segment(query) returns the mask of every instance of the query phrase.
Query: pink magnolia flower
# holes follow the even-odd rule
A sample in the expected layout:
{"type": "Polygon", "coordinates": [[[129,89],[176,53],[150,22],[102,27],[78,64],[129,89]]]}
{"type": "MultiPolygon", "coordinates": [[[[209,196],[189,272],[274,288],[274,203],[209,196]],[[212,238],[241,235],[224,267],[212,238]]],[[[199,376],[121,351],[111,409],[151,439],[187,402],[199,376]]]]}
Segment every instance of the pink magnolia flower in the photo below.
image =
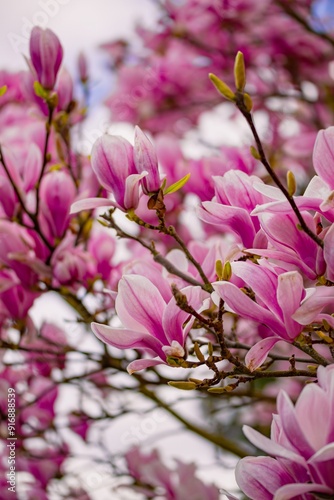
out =
{"type": "MultiPolygon", "coordinates": [[[[119,283],[115,307],[118,316],[122,323],[122,328],[108,326],[92,322],[92,330],[97,337],[104,342],[120,349],[132,348],[142,350],[148,354],[150,358],[136,360],[129,364],[128,369],[129,373],[167,362],[167,356],[182,358],[186,357],[185,341],[192,324],[191,319],[184,325],[189,315],[177,307],[174,297],[166,302],[159,290],[150,280],[143,276],[137,275],[124,275],[119,283]]],[[[201,308],[207,295],[200,287],[186,287],[181,292],[187,296],[189,302],[197,311],[201,308]]]]}
{"type": "Polygon", "coordinates": [[[232,276],[241,279],[254,295],[254,300],[232,282],[213,282],[213,287],[218,296],[223,299],[230,310],[244,318],[265,325],[275,334],[260,341],[252,347],[246,356],[246,365],[253,370],[262,364],[270,350],[280,339],[291,343],[302,331],[305,325],[314,321],[325,306],[333,303],[334,291],[332,287],[319,287],[311,289],[311,294],[304,288],[302,276],[296,271],[292,271],[278,274],[263,265],[259,265],[249,262],[232,262],[232,276]],[[306,308],[309,312],[306,322],[299,318],[304,315],[299,312],[303,306],[304,297],[308,302],[306,308]]]}
{"type": "Polygon", "coordinates": [[[55,239],[63,237],[64,233],[68,227],[70,206],[74,200],[76,192],[76,188],[73,180],[65,171],[52,171],[45,175],[42,180],[40,190],[40,216],[41,224],[47,234],[49,240],[53,243],[55,239]]]}
{"type": "Polygon", "coordinates": [[[278,414],[274,416],[271,429],[271,440],[249,427],[244,425],[244,432],[247,438],[256,446],[270,455],[270,457],[248,457],[241,460],[237,466],[236,473],[237,482],[244,493],[254,500],[287,500],[295,498],[301,498],[309,500],[319,493],[319,497],[330,498],[334,497],[334,481],[333,477],[334,463],[334,365],[318,368],[318,384],[314,383],[306,385],[303,389],[295,405],[295,407],[285,392],[281,391],[277,400],[277,406],[278,414]]]}
{"type": "MultiPolygon", "coordinates": [[[[326,269],[323,252],[322,248],[303,231],[298,228],[298,220],[294,213],[289,213],[266,213],[260,214],[260,220],[261,228],[268,241],[267,248],[254,248],[248,249],[248,251],[267,258],[271,261],[278,262],[282,268],[288,271],[298,269],[309,278],[313,280],[324,273],[326,269]]],[[[302,215],[308,227],[316,234],[316,222],[312,216],[307,211],[301,211],[302,215]]]]}
{"type": "Polygon", "coordinates": [[[249,176],[244,172],[236,170],[230,170],[222,176],[214,176],[215,190],[215,198],[211,201],[206,201],[199,207],[197,212],[200,219],[209,224],[215,225],[222,229],[235,235],[237,239],[247,248],[253,245],[255,237],[260,229],[260,225],[257,217],[251,216],[251,212],[257,204],[264,202],[265,197],[254,189],[254,182],[259,183],[260,181],[256,176],[249,176]]]}
{"type": "Polygon", "coordinates": [[[39,83],[47,90],[52,90],[56,82],[57,74],[61,64],[63,56],[63,50],[59,40],[55,33],[49,29],[43,29],[35,25],[31,33],[30,40],[30,54],[32,66],[36,72],[39,83]]]}
{"type": "Polygon", "coordinates": [[[219,496],[219,490],[212,484],[206,484],[196,477],[196,468],[194,464],[187,464],[177,459],[176,468],[171,469],[166,466],[162,461],[157,450],[146,453],[142,452],[138,447],[133,447],[127,452],[125,456],[128,468],[132,478],[139,483],[143,484],[143,487],[132,486],[135,490],[143,494],[148,498],[152,498],[156,496],[152,489],[159,488],[164,492],[162,497],[168,500],[182,500],[189,497],[193,500],[218,500],[219,496]]]}
{"type": "Polygon", "coordinates": [[[147,171],[138,173],[135,164],[133,146],[124,138],[105,134],[96,141],[93,147],[91,158],[92,168],[96,175],[100,183],[106,190],[114,195],[115,201],[101,198],[91,198],[85,199],[75,202],[72,206],[71,213],[103,206],[114,206],[126,212],[131,209],[137,208],[139,201],[139,194],[140,180],[147,175],[147,171]]]}

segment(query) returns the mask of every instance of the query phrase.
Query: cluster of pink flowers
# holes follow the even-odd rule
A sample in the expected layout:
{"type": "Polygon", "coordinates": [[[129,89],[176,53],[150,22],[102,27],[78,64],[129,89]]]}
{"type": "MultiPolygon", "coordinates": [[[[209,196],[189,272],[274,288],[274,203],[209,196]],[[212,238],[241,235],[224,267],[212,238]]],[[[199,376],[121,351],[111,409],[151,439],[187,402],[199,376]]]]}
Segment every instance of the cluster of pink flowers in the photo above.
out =
{"type": "MultiPolygon", "coordinates": [[[[180,4],[167,0],[163,4],[164,13],[156,30],[137,29],[148,52],[137,64],[126,65],[131,49],[121,41],[105,45],[118,72],[118,90],[108,99],[114,118],[135,122],[133,144],[122,137],[106,133],[95,141],[89,158],[76,149],[71,132],[84,126],[85,104],[76,98],[74,80],[62,65],[63,47],[54,32],[35,27],[31,34],[28,70],[15,75],[0,71],[0,412],[5,422],[7,389],[15,390],[17,410],[16,432],[17,469],[30,475],[24,490],[27,498],[47,498],[57,481],[64,479],[59,491],[70,497],[89,498],[88,488],[66,480],[66,462],[73,454],[72,437],[86,444],[95,420],[112,420],[128,410],[120,395],[136,385],[139,393],[168,410],[151,388],[166,383],[167,372],[171,372],[169,384],[176,388],[220,395],[251,386],[240,398],[256,398],[253,385],[265,378],[275,397],[278,388],[269,381],[275,377],[283,388],[286,378],[310,379],[293,405],[286,391],[279,392],[270,439],[247,426],[244,433],[251,442],[271,456],[243,458],[236,468],[237,483],[249,499],[309,499],[334,496],[333,363],[334,325],[334,135],[329,98],[331,49],[329,39],[313,30],[309,17],[311,1],[298,0],[293,8],[285,1],[238,0],[231,2],[186,0],[180,4]],[[197,123],[202,112],[223,101],[235,126],[241,111],[250,126],[256,148],[220,145],[216,153],[189,159],[178,139],[197,123]],[[38,327],[33,311],[39,299],[56,294],[75,310],[77,319],[72,334],[81,323],[92,325],[81,343],[71,339],[71,331],[47,321],[38,327]],[[78,384],[79,396],[63,411],[59,409],[63,387],[78,384]],[[275,103],[289,102],[284,119],[293,121],[295,133],[287,136],[276,112],[275,103]],[[269,130],[263,146],[256,129],[257,110],[266,115],[269,130]],[[100,414],[86,408],[85,398],[100,405],[100,414]],[[209,71],[224,77],[224,82],[213,75],[216,89],[208,78],[209,71]],[[306,84],[317,90],[318,98],[309,97],[306,84]],[[62,432],[64,428],[73,434],[68,444],[62,432]],[[286,183],[284,162],[289,159],[286,183]]],[[[176,470],[163,465],[156,450],[146,455],[136,447],[124,455],[135,490],[150,497],[218,499],[218,489],[197,479],[194,466],[178,461],[176,470]]],[[[246,454],[242,444],[212,434],[210,441],[242,457],[246,454]]],[[[80,83],[88,93],[90,76],[85,57],[81,54],[77,63],[80,83]]],[[[6,445],[6,425],[0,424],[2,451],[6,445]]],[[[203,437],[210,433],[191,423],[188,427],[203,437]]],[[[267,424],[272,406],[267,405],[262,423],[267,424]]],[[[1,474],[7,462],[0,460],[1,474]]]]}

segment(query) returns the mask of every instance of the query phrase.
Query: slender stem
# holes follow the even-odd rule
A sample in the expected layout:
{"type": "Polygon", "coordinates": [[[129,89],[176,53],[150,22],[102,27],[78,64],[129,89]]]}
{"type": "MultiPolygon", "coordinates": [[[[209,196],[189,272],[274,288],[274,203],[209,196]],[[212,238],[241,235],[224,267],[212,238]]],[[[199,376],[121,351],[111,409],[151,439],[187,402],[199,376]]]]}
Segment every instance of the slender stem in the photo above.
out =
{"type": "Polygon", "coordinates": [[[322,356],[312,347],[308,345],[303,345],[296,341],[295,342],[294,340],[293,345],[302,351],[307,354],[319,364],[323,366],[327,366],[331,363],[328,361],[322,356]]]}
{"type": "Polygon", "coordinates": [[[280,0],[276,0],[276,4],[290,17],[296,21],[302,26],[310,33],[321,38],[329,43],[334,47],[334,39],[325,32],[317,31],[309,24],[305,18],[304,18],[297,12],[291,7],[291,1],[290,3],[280,0]]]}
{"type": "Polygon", "coordinates": [[[205,439],[210,442],[234,454],[242,458],[249,454],[242,448],[237,445],[234,441],[227,438],[221,434],[217,435],[209,432],[202,428],[192,423],[185,419],[178,413],[173,409],[166,403],[159,398],[156,394],[148,389],[144,386],[141,386],[139,389],[141,393],[156,403],[160,407],[164,409],[185,426],[189,430],[197,434],[205,439]]]}
{"type": "Polygon", "coordinates": [[[290,195],[288,191],[282,183],[277,175],[269,163],[267,159],[260,139],[258,134],[250,112],[246,108],[244,104],[243,97],[241,93],[237,93],[237,100],[236,104],[238,108],[241,112],[245,118],[252,132],[257,148],[260,158],[260,160],[270,176],[285,196],[297,218],[299,222],[301,227],[308,236],[319,245],[322,249],[324,245],[322,240],[315,234],[311,231],[305,222],[295,202],[294,198],[290,195]]]}
{"type": "Polygon", "coordinates": [[[140,238],[129,234],[122,230],[114,221],[112,217],[102,217],[109,222],[110,227],[116,230],[117,235],[122,238],[130,239],[137,242],[142,246],[151,252],[154,261],[158,263],[164,267],[168,272],[175,275],[179,277],[185,281],[195,286],[199,286],[205,290],[206,289],[200,282],[188,275],[184,273],[178,269],[169,261],[156,250],[153,244],[150,245],[148,244],[140,238]]]}
{"type": "Polygon", "coordinates": [[[165,234],[168,234],[175,239],[182,249],[189,261],[194,265],[201,277],[205,285],[205,289],[209,292],[211,293],[214,291],[212,286],[209,280],[203,270],[201,266],[192,255],[189,251],[187,247],[182,239],[178,234],[176,230],[172,225],[165,229],[167,229],[167,233],[165,234]]]}

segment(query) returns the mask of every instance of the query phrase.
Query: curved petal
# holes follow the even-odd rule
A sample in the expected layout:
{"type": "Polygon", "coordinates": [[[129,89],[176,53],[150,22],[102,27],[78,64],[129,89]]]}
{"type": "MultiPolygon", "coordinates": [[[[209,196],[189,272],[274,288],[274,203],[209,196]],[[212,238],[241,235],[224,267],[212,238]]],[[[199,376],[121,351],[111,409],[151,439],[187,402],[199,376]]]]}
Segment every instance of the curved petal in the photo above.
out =
{"type": "Polygon", "coordinates": [[[291,500],[301,496],[307,493],[320,493],[331,494],[334,492],[326,486],[319,484],[313,484],[315,483],[307,484],[293,483],[291,484],[287,484],[278,489],[275,494],[272,500],[291,500]]]}
{"type": "Polygon", "coordinates": [[[92,322],[91,326],[92,330],[96,337],[107,344],[120,349],[132,348],[137,349],[150,349],[163,358],[165,357],[162,348],[161,342],[148,333],[119,328],[116,328],[92,322]]]}
{"type": "Polygon", "coordinates": [[[295,312],[292,316],[294,320],[303,325],[307,325],[313,321],[326,305],[333,304],[334,298],[334,288],[332,287],[319,286],[311,290],[307,297],[303,301],[301,305],[295,312]]]}
{"type": "Polygon", "coordinates": [[[145,369],[149,367],[155,366],[160,364],[164,364],[164,362],[160,359],[140,359],[133,361],[128,365],[127,370],[130,375],[137,371],[139,371],[145,369]]]}
{"type": "Polygon", "coordinates": [[[314,450],[307,440],[305,435],[302,421],[298,421],[294,406],[289,397],[282,389],[277,396],[277,407],[280,418],[281,426],[286,436],[291,444],[305,459],[309,459],[314,454],[314,450]]]}
{"type": "Polygon", "coordinates": [[[256,343],[248,352],[245,358],[245,362],[247,367],[252,371],[256,370],[265,360],[269,352],[276,343],[282,340],[278,337],[269,337],[256,343]]]}
{"type": "Polygon", "coordinates": [[[294,480],[293,479],[279,462],[273,458],[259,456],[261,457],[247,457],[240,460],[237,465],[235,473],[237,482],[242,491],[252,500],[272,500],[275,492],[283,485],[294,480]]]}
{"type": "Polygon", "coordinates": [[[306,462],[304,458],[300,455],[289,450],[285,448],[278,443],[268,438],[257,431],[246,425],[243,425],[243,433],[252,444],[272,456],[283,458],[291,461],[306,467],[306,462]]]}
{"type": "Polygon", "coordinates": [[[157,287],[144,276],[134,275],[124,275],[119,282],[118,289],[118,295],[116,299],[115,308],[118,315],[123,325],[127,328],[144,332],[148,332],[153,336],[160,340],[163,345],[167,345],[167,341],[163,330],[162,323],[163,314],[166,304],[157,287]]]}
{"type": "Polygon", "coordinates": [[[229,282],[217,282],[212,284],[213,288],[218,294],[236,314],[238,314],[242,317],[250,319],[258,323],[262,323],[268,326],[271,330],[282,338],[288,340],[290,340],[285,329],[283,324],[275,318],[273,314],[265,308],[260,306],[233,284],[229,282]]]}
{"type": "Polygon", "coordinates": [[[223,230],[231,231],[233,233],[237,236],[246,248],[250,247],[252,244],[255,236],[255,232],[252,220],[250,216],[246,210],[238,207],[225,206],[214,202],[203,202],[202,207],[198,207],[197,214],[201,220],[207,223],[219,226],[223,230]]]}
{"type": "Polygon", "coordinates": [[[71,205],[70,214],[72,214],[85,210],[89,210],[94,209],[98,207],[109,207],[111,206],[120,208],[118,204],[117,203],[105,198],[87,198],[85,199],[76,201],[71,205]]]}

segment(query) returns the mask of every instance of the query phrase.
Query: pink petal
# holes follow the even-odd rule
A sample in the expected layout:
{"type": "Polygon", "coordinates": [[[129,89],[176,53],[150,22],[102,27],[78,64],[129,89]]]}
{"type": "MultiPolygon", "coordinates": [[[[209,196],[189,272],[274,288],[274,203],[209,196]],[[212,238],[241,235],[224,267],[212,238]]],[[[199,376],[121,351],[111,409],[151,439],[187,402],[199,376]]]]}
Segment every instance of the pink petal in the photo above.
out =
{"type": "Polygon", "coordinates": [[[139,359],[132,362],[128,365],[127,370],[130,375],[137,371],[139,371],[145,369],[149,367],[156,366],[160,364],[164,364],[164,362],[160,359],[139,359]]]}
{"type": "Polygon", "coordinates": [[[238,314],[242,317],[250,319],[258,323],[263,323],[269,327],[274,332],[278,334],[281,338],[289,340],[283,324],[276,319],[268,310],[260,306],[233,284],[229,282],[217,282],[212,284],[214,289],[218,294],[236,314],[238,314]]]}
{"type": "Polygon", "coordinates": [[[275,344],[281,340],[280,338],[276,337],[269,337],[256,343],[248,352],[245,358],[245,362],[247,367],[252,371],[256,370],[265,360],[269,352],[275,344]]]}
{"type": "Polygon", "coordinates": [[[293,339],[301,333],[302,327],[297,322],[292,319],[292,315],[299,307],[304,294],[303,281],[302,276],[296,271],[281,274],[278,278],[277,297],[278,303],[282,310],[284,319],[284,323],[286,327],[288,335],[293,339]]]}
{"type": "Polygon", "coordinates": [[[304,458],[300,455],[289,450],[278,443],[270,439],[263,435],[259,432],[244,424],[243,429],[243,433],[252,444],[260,449],[264,451],[269,455],[273,456],[287,459],[306,467],[306,462],[304,458]]]}
{"type": "Polygon", "coordinates": [[[89,210],[94,209],[98,207],[118,207],[118,204],[108,199],[102,198],[87,198],[85,199],[76,201],[71,205],[70,214],[72,214],[85,210],[89,210]]]}
{"type": "Polygon", "coordinates": [[[248,457],[241,459],[237,465],[235,473],[237,482],[242,491],[252,500],[272,500],[275,493],[281,486],[294,480],[281,464],[273,458],[259,456],[261,457],[248,457]]]}
{"type": "Polygon", "coordinates": [[[306,325],[312,323],[325,306],[333,304],[334,298],[334,287],[329,287],[321,286],[310,290],[308,296],[303,301],[301,305],[295,312],[292,316],[294,320],[303,325],[306,325]]]}
{"type": "Polygon", "coordinates": [[[124,275],[120,281],[118,287],[119,292],[117,297],[115,306],[117,314],[125,327],[143,332],[148,332],[161,341],[163,345],[168,345],[162,325],[163,314],[166,304],[161,295],[157,287],[145,277],[137,275],[124,275]]]}
{"type": "Polygon", "coordinates": [[[219,226],[222,230],[229,231],[237,235],[246,248],[250,247],[252,244],[255,236],[255,232],[252,220],[247,211],[241,208],[221,205],[219,203],[211,202],[203,202],[202,207],[198,207],[197,212],[200,219],[207,223],[219,226]]]}
{"type": "Polygon", "coordinates": [[[334,127],[330,127],[325,130],[320,130],[317,136],[314,148],[313,155],[313,162],[314,168],[316,172],[328,185],[332,189],[334,189],[333,169],[334,159],[334,127]]]}
{"type": "Polygon", "coordinates": [[[163,350],[161,350],[161,342],[148,333],[135,331],[121,328],[116,328],[96,323],[92,323],[91,326],[92,330],[96,337],[107,344],[120,349],[134,348],[135,349],[150,349],[164,358],[163,350]]]}
{"type": "Polygon", "coordinates": [[[310,484],[299,484],[293,483],[295,484],[287,484],[278,489],[275,494],[274,500],[291,500],[299,497],[304,494],[309,493],[324,493],[331,494],[334,492],[326,486],[319,484],[312,483],[310,484]]]}

